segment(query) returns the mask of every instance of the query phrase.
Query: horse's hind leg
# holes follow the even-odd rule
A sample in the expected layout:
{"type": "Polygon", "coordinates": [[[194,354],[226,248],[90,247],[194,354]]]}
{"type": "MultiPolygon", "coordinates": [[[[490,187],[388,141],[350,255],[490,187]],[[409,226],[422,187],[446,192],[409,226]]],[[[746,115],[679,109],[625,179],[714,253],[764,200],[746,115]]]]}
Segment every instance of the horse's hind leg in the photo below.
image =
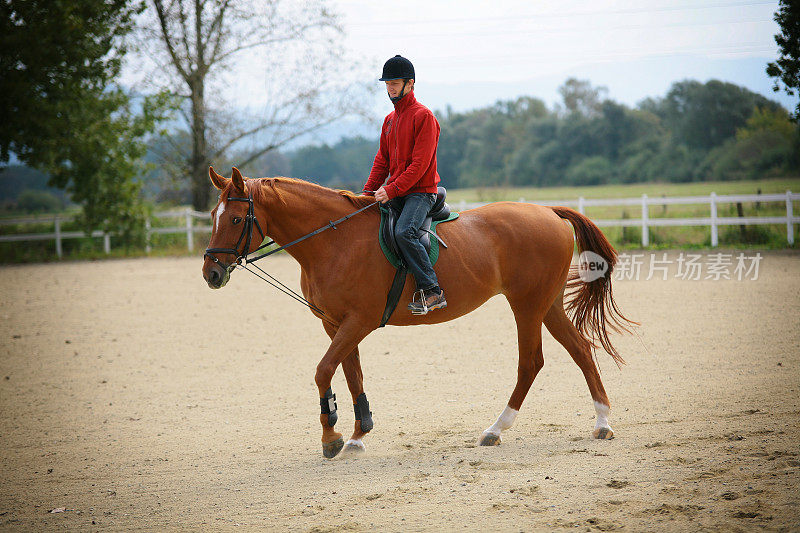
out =
{"type": "Polygon", "coordinates": [[[517,382],[507,405],[494,424],[484,431],[478,443],[483,446],[498,445],[501,441],[501,432],[511,427],[526,396],[536,376],[544,364],[542,348],[541,328],[542,322],[541,315],[535,316],[518,308],[512,303],[512,309],[515,315],[518,333],[519,357],[517,382]]]}
{"type": "Polygon", "coordinates": [[[593,436],[599,439],[609,439],[613,438],[614,433],[608,422],[609,406],[609,401],[596,366],[592,356],[592,345],[577,329],[566,314],[563,305],[563,289],[561,294],[556,298],[544,318],[544,323],[548,330],[558,342],[564,346],[583,373],[592,396],[597,416],[593,436]]]}
{"type": "Polygon", "coordinates": [[[353,434],[345,444],[345,451],[364,451],[365,447],[363,443],[363,438],[373,427],[372,414],[363,387],[363,375],[360,363],[358,346],[342,363],[342,367],[352,396],[354,409],[356,417],[353,434]]]}
{"type": "MultiPolygon", "coordinates": [[[[372,429],[373,425],[372,417],[363,387],[363,373],[361,368],[358,346],[342,361],[342,367],[353,401],[354,410],[356,415],[353,434],[344,445],[344,451],[365,451],[363,437],[372,429]]],[[[325,330],[333,340],[337,330],[331,325],[324,322],[325,330]]]]}
{"type": "Polygon", "coordinates": [[[321,410],[320,419],[323,432],[322,438],[323,450],[323,455],[328,458],[332,458],[339,453],[343,446],[342,435],[334,430],[334,426],[338,418],[335,397],[332,392],[331,383],[334,374],[337,368],[357,347],[360,342],[372,330],[355,320],[349,320],[334,328],[331,345],[317,366],[315,378],[319,393],[321,410]]]}

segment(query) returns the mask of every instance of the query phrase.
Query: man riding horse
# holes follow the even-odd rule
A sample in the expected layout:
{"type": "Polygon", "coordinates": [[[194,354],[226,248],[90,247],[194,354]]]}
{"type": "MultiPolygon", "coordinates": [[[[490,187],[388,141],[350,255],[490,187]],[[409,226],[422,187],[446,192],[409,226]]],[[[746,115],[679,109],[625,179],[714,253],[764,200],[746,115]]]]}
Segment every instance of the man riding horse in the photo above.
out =
{"type": "Polygon", "coordinates": [[[415,99],[413,91],[415,82],[415,71],[411,62],[399,54],[385,62],[380,80],[385,82],[388,94],[395,108],[385,119],[381,130],[380,143],[364,193],[370,195],[374,194],[376,200],[384,204],[390,203],[400,213],[395,227],[396,239],[406,265],[414,277],[418,293],[408,307],[416,315],[425,314],[429,311],[446,307],[447,303],[425,248],[420,242],[419,231],[435,201],[439,180],[436,155],[440,130],[438,121],[430,110],[415,99]]]}
{"type": "MultiPolygon", "coordinates": [[[[636,324],[622,315],[612,295],[612,272],[617,260],[616,251],[598,227],[586,216],[568,207],[548,207],[518,202],[498,202],[462,211],[458,220],[441,229],[450,250],[437,261],[438,276],[452,298],[447,308],[438,281],[416,237],[420,222],[430,209],[438,180],[435,152],[440,127],[431,113],[413,99],[414,71],[409,61],[397,56],[386,63],[383,77],[396,109],[384,121],[380,145],[366,189],[375,191],[375,201],[401,201],[406,244],[411,251],[405,259],[424,298],[412,300],[411,288],[401,294],[400,301],[412,301],[412,313],[393,313],[386,324],[404,326],[445,322],[467,314],[498,294],[506,296],[517,326],[518,363],[516,384],[500,416],[478,439],[480,445],[498,445],[503,431],[509,431],[539,371],[543,368],[542,325],[567,350],[584,375],[596,413],[593,437],[608,440],[615,435],[609,423],[610,404],[594,358],[594,349],[601,346],[620,365],[623,361],[608,336],[636,324]],[[579,253],[593,252],[606,264],[602,276],[586,281],[570,266],[576,244],[579,253]],[[425,314],[427,308],[444,308],[439,313],[425,314]]],[[[342,450],[365,450],[363,438],[374,429],[373,416],[365,394],[359,344],[380,325],[386,301],[385,292],[363,287],[389,287],[395,273],[376,237],[380,222],[373,198],[331,189],[301,180],[280,177],[246,180],[236,167],[228,179],[209,168],[210,180],[222,192],[212,214],[212,236],[204,256],[203,277],[211,288],[222,288],[237,265],[246,268],[259,259],[284,248],[300,265],[301,298],[321,321],[331,343],[315,369],[314,381],[318,390],[323,456],[333,458],[342,450]],[[339,417],[331,379],[341,367],[354,405],[354,431],[347,443],[334,427],[339,417]],[[266,235],[280,247],[253,258],[266,235]]]]}

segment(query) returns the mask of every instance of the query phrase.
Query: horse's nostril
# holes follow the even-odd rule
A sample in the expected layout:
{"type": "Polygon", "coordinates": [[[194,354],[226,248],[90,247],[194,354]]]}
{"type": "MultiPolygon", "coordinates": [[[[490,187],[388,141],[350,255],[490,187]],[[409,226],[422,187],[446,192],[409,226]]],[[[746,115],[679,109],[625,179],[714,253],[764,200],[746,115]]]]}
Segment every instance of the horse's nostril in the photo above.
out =
{"type": "Polygon", "coordinates": [[[214,269],[212,269],[209,274],[209,281],[215,284],[219,282],[220,278],[219,273],[214,269]]]}

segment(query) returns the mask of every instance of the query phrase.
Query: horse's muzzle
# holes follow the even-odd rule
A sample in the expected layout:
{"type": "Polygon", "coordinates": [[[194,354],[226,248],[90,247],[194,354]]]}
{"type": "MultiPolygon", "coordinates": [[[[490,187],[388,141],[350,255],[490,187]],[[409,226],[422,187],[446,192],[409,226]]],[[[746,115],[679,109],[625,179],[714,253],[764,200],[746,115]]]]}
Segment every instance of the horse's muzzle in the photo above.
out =
{"type": "Polygon", "coordinates": [[[221,288],[226,284],[229,279],[230,275],[227,270],[222,268],[216,263],[212,263],[203,270],[204,278],[210,288],[215,289],[221,288]]]}

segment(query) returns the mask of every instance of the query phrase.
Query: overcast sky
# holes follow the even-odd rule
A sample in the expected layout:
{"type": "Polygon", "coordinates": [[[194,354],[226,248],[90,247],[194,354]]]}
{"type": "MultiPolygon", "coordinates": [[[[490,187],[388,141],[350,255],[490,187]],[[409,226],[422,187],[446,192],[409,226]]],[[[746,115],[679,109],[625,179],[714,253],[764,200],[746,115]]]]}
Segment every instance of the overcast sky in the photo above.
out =
{"type": "Polygon", "coordinates": [[[437,83],[488,80],[504,82],[524,80],[536,76],[555,75],[580,66],[686,54],[717,59],[752,57],[775,57],[777,50],[773,37],[779,26],[771,19],[777,7],[776,1],[696,0],[663,0],[625,1],[603,0],[558,2],[460,0],[456,1],[410,0],[399,2],[381,2],[362,0],[339,0],[334,3],[340,9],[347,32],[347,43],[358,55],[375,57],[382,61],[396,53],[402,53],[413,60],[421,81],[437,83]]]}

